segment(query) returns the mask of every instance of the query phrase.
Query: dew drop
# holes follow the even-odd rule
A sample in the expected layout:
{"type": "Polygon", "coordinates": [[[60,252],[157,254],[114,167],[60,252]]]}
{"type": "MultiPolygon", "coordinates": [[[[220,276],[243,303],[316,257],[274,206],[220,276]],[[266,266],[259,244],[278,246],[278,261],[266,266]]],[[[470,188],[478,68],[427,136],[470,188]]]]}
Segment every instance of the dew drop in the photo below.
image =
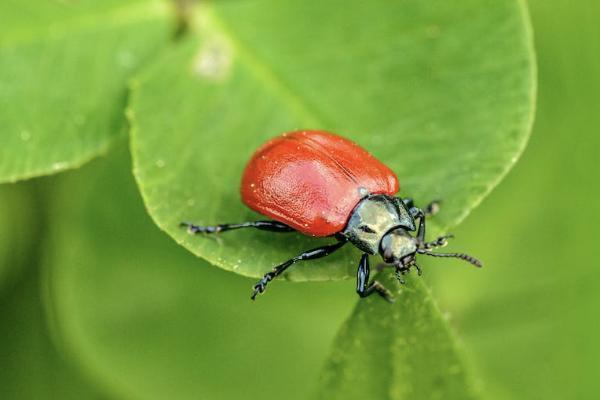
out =
{"type": "Polygon", "coordinates": [[[203,78],[214,81],[224,79],[228,74],[231,68],[232,58],[232,53],[228,44],[224,41],[219,39],[214,38],[204,44],[200,49],[195,59],[193,68],[197,75],[203,78]]]}
{"type": "Polygon", "coordinates": [[[187,200],[187,205],[189,206],[193,206],[195,204],[195,200],[191,198],[187,200]]]}
{"type": "Polygon", "coordinates": [[[27,130],[23,130],[20,132],[20,136],[21,140],[26,141],[30,140],[31,136],[31,135],[30,131],[27,130]]]}
{"type": "Polygon", "coordinates": [[[451,366],[448,369],[449,374],[457,374],[459,373],[461,369],[459,365],[455,364],[451,366]]]}
{"type": "Polygon", "coordinates": [[[158,168],[163,168],[165,165],[165,161],[161,159],[157,159],[155,163],[158,168]]]}
{"type": "Polygon", "coordinates": [[[426,36],[431,39],[434,39],[440,36],[440,27],[436,25],[431,25],[427,27],[426,28],[426,36]]]}
{"type": "Polygon", "coordinates": [[[135,57],[130,51],[126,50],[121,50],[117,55],[117,64],[126,69],[130,69],[134,67],[135,63],[135,57]]]}
{"type": "Polygon", "coordinates": [[[52,169],[56,171],[57,170],[64,169],[67,165],[67,163],[65,162],[56,162],[52,164],[52,169]]]}
{"type": "Polygon", "coordinates": [[[81,126],[86,122],[86,118],[84,115],[80,114],[76,114],[73,118],[73,123],[77,126],[81,126]]]}

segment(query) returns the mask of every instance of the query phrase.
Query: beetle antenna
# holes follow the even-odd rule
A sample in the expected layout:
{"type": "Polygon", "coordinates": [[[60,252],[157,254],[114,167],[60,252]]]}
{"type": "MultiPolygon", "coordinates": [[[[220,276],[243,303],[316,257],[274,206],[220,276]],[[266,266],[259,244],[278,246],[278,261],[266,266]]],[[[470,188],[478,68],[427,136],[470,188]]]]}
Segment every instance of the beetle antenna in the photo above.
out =
{"type": "Polygon", "coordinates": [[[418,253],[427,255],[435,257],[447,257],[458,258],[462,260],[466,261],[477,267],[482,267],[483,263],[479,260],[467,254],[463,253],[434,253],[429,251],[423,250],[418,250],[418,253]]]}

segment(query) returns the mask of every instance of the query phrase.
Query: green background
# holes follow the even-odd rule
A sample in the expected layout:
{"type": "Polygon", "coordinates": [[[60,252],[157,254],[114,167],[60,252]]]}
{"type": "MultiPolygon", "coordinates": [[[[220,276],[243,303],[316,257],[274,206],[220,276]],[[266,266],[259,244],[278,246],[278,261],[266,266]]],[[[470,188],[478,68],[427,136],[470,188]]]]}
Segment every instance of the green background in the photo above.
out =
{"type": "MultiPolygon", "coordinates": [[[[0,188],[0,386],[3,398],[163,398],[167,396],[203,398],[282,398],[304,398],[316,389],[320,366],[327,360],[335,334],[354,306],[354,294],[348,291],[349,281],[325,283],[281,283],[262,299],[260,312],[246,298],[252,281],[209,266],[172,242],[154,226],[144,209],[133,179],[126,174],[130,161],[123,141],[119,141],[110,156],[63,175],[0,188]],[[168,281],[174,275],[189,278],[168,281]]],[[[426,272],[424,278],[457,335],[485,398],[549,399],[592,398],[599,392],[600,326],[597,321],[600,279],[595,272],[599,251],[596,243],[598,156],[600,69],[600,6],[594,1],[532,1],[528,2],[535,32],[539,82],[536,123],[527,150],[509,175],[454,233],[457,237],[454,246],[485,257],[486,268],[476,272],[457,263],[422,262],[426,272]]]]}

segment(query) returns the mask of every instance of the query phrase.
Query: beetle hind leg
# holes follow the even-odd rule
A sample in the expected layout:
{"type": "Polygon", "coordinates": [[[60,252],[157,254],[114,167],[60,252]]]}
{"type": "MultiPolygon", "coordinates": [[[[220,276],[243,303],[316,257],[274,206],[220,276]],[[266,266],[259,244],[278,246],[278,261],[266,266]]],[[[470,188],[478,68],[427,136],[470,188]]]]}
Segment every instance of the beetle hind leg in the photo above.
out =
{"type": "Polygon", "coordinates": [[[181,222],[180,227],[188,228],[186,229],[190,234],[207,233],[215,233],[244,228],[256,228],[256,229],[274,232],[292,232],[296,230],[278,221],[253,221],[251,222],[246,222],[234,224],[223,224],[211,226],[205,226],[197,225],[187,222],[181,222]]]}

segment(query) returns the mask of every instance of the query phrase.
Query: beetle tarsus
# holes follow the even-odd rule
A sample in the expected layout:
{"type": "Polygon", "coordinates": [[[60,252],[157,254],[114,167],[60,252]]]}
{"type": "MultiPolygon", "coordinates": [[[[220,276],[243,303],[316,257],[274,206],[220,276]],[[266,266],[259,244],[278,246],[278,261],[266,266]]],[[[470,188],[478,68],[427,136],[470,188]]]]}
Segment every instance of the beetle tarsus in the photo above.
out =
{"type": "Polygon", "coordinates": [[[413,264],[417,272],[418,276],[422,276],[422,271],[420,267],[415,263],[413,264]]]}
{"type": "Polygon", "coordinates": [[[432,216],[438,213],[440,209],[441,200],[432,200],[423,210],[424,214],[427,216],[432,216]]]}
{"type": "Polygon", "coordinates": [[[183,227],[187,228],[188,233],[192,234],[205,233],[217,233],[223,230],[223,225],[211,226],[201,226],[186,222],[181,222],[179,227],[183,227]]]}
{"type": "Polygon", "coordinates": [[[251,296],[251,300],[255,300],[257,295],[260,293],[261,295],[266,289],[266,287],[269,281],[273,280],[273,275],[271,271],[270,273],[266,274],[258,283],[253,286],[253,292],[251,296]]]}
{"type": "Polygon", "coordinates": [[[406,282],[403,277],[405,277],[404,276],[408,270],[407,268],[399,268],[397,267],[395,272],[394,274],[396,278],[400,284],[404,285],[406,282]]]}

